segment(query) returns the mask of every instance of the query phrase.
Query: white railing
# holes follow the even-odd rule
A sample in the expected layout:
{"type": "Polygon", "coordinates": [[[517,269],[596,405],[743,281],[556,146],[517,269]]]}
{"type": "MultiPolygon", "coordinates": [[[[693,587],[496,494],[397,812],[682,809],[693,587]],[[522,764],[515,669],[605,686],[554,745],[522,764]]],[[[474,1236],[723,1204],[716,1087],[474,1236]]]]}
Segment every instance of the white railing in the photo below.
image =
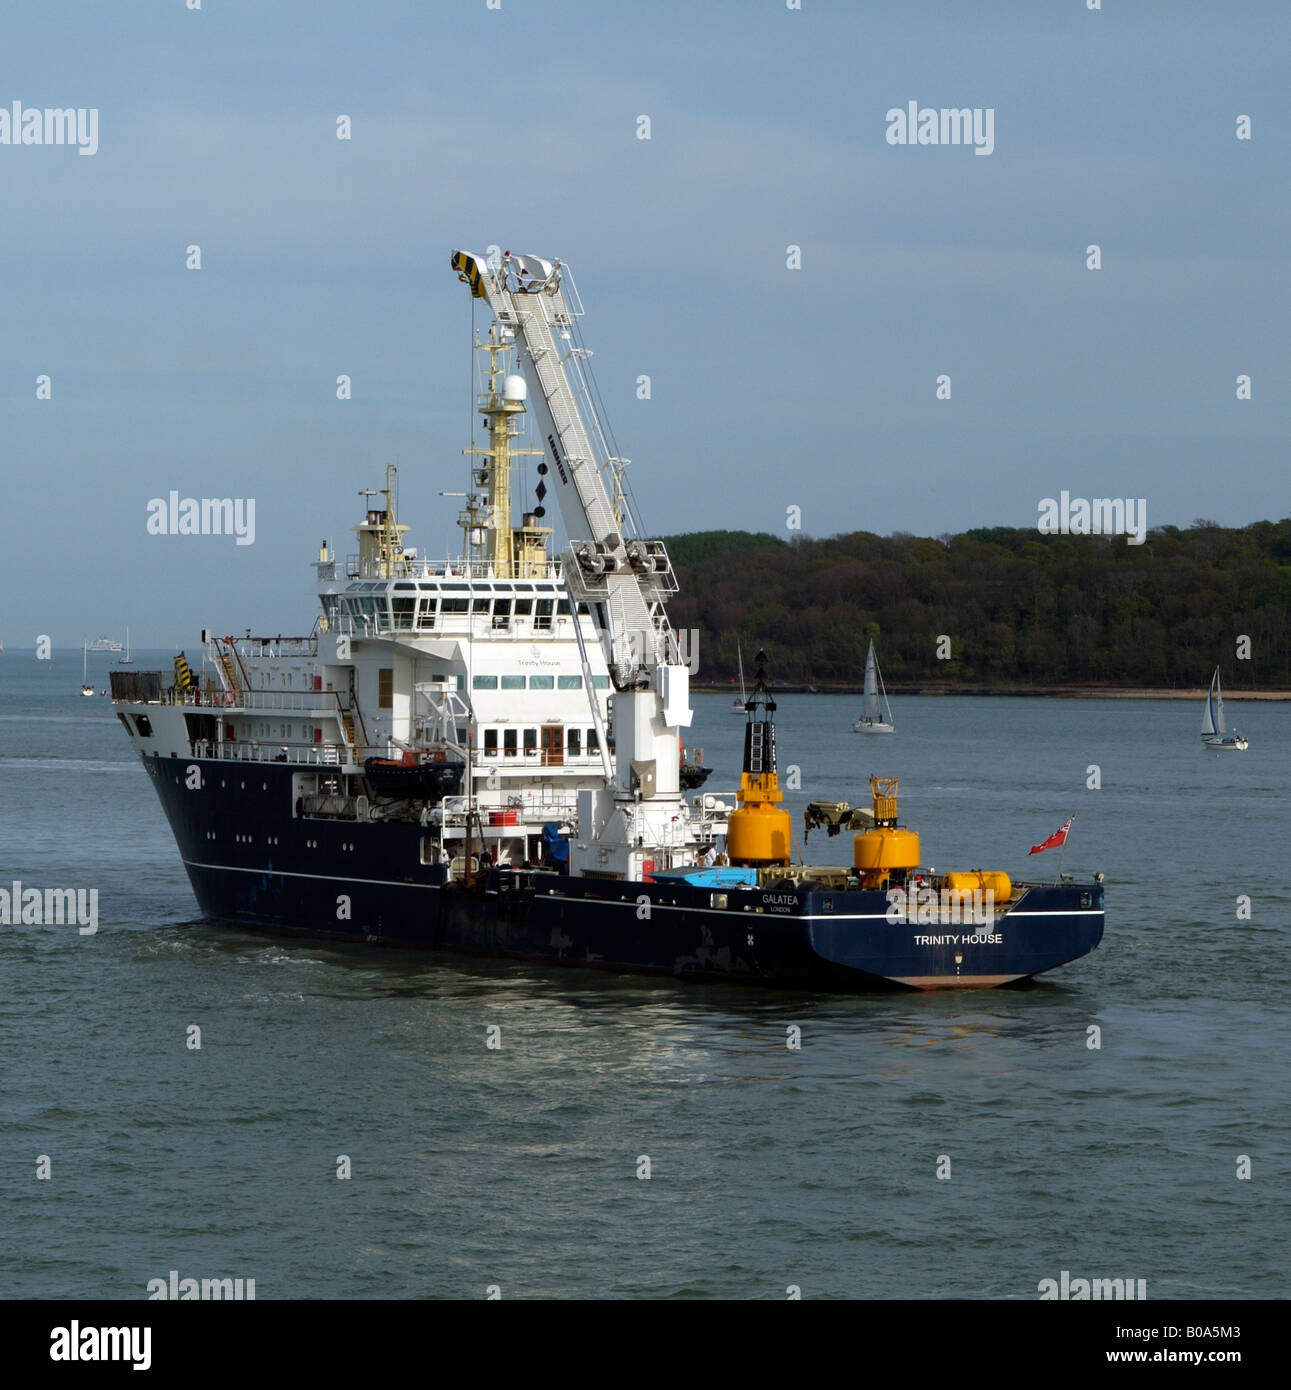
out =
{"type": "Polygon", "coordinates": [[[462,821],[469,810],[477,811],[481,820],[487,827],[491,812],[517,812],[517,823],[528,825],[554,819],[569,819],[577,812],[577,792],[541,787],[507,795],[506,803],[482,803],[462,795],[445,797],[441,803],[444,819],[462,821]]]}
{"type": "Polygon", "coordinates": [[[323,718],[334,717],[339,710],[335,697],[338,692],[308,691],[303,692],[283,691],[250,690],[235,693],[235,701],[242,709],[307,712],[323,718]]]}
{"type": "MultiPolygon", "coordinates": [[[[573,637],[572,615],[557,613],[547,616],[513,614],[505,617],[490,614],[438,613],[432,622],[395,622],[383,613],[372,619],[337,612],[329,629],[332,633],[354,637],[401,637],[407,639],[418,637],[469,636],[474,640],[504,640],[509,638],[519,642],[533,641],[534,637],[573,637]]],[[[582,614],[585,632],[595,640],[600,637],[589,614],[582,614]]],[[[523,595],[524,598],[545,597],[559,601],[568,599],[564,591],[547,595],[523,595]]]]}
{"type": "Polygon", "coordinates": [[[212,713],[218,713],[233,710],[268,710],[304,712],[314,714],[322,718],[334,717],[339,710],[338,691],[272,691],[257,689],[228,691],[209,685],[201,689],[175,690],[174,703],[212,713]]]}
{"type": "Polygon", "coordinates": [[[302,745],[242,742],[212,742],[200,740],[193,744],[193,756],[197,758],[256,763],[284,762],[297,765],[337,767],[342,763],[339,746],[334,744],[302,745]]]}
{"type": "MultiPolygon", "coordinates": [[[[318,650],[317,635],[310,636],[233,638],[231,644],[240,656],[251,659],[294,657],[316,657],[318,650]]],[[[225,639],[216,639],[210,645],[213,649],[220,645],[226,645],[225,639]]]]}
{"type": "MultiPolygon", "coordinates": [[[[505,580],[517,576],[497,576],[492,565],[485,562],[471,562],[463,560],[418,560],[397,566],[399,572],[393,575],[380,573],[385,563],[376,561],[361,565],[358,554],[348,554],[345,560],[345,577],[376,580],[397,579],[452,579],[505,580]]],[[[519,582],[534,578],[560,581],[563,571],[562,560],[550,559],[536,568],[538,572],[526,575],[519,582]]],[[[379,591],[372,591],[369,596],[375,597],[379,591]]]]}

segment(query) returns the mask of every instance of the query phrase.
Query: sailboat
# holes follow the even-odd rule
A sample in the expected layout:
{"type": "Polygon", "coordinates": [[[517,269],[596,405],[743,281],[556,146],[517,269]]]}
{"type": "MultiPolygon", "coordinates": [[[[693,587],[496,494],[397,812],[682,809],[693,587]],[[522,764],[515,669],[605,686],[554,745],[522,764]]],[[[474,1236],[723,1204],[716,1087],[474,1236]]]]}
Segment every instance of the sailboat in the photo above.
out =
{"type": "Polygon", "coordinates": [[[130,631],[127,626],[126,632],[125,655],[118,659],[118,665],[133,665],[133,660],[131,652],[130,631]]]}
{"type": "Polygon", "coordinates": [[[866,665],[862,715],[852,725],[854,732],[871,734],[890,734],[894,732],[894,723],[875,653],[872,640],[869,645],[866,665]],[[883,706],[887,709],[886,722],[883,717],[883,706]]]}
{"type": "Polygon", "coordinates": [[[1223,711],[1222,693],[1218,667],[1216,667],[1212,680],[1203,715],[1201,735],[1204,747],[1210,749],[1244,751],[1249,747],[1249,741],[1235,730],[1230,735],[1226,730],[1223,711]]]}
{"type": "Polygon", "coordinates": [[[737,641],[737,654],[739,662],[739,672],[740,696],[732,701],[729,712],[742,716],[746,713],[747,696],[742,661],[742,648],[737,641]]]}
{"type": "Polygon", "coordinates": [[[87,654],[88,648],[87,644],[83,640],[83,663],[82,682],[80,690],[81,696],[90,697],[95,694],[95,687],[87,682],[87,654]]]}

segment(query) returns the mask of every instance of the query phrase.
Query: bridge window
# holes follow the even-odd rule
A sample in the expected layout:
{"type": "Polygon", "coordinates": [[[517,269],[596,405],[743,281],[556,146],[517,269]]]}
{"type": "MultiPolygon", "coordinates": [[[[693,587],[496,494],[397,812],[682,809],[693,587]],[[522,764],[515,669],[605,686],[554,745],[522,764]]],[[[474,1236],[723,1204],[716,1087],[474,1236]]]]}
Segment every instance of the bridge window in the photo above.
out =
{"type": "Polygon", "coordinates": [[[487,675],[477,674],[472,677],[472,688],[476,690],[496,690],[498,687],[498,679],[497,675],[487,675]]]}
{"type": "Polygon", "coordinates": [[[512,674],[501,676],[501,689],[506,690],[522,690],[526,688],[526,677],[522,674],[512,674]]]}
{"type": "Polygon", "coordinates": [[[580,690],[583,686],[583,678],[579,675],[562,675],[557,678],[557,688],[561,690],[580,690]]]}
{"type": "Polygon", "coordinates": [[[596,675],[593,678],[594,688],[598,690],[610,690],[610,680],[608,676],[596,675]]]}
{"type": "Polygon", "coordinates": [[[535,630],[546,631],[552,628],[552,615],[554,600],[550,599],[538,599],[534,623],[535,630]]]}
{"type": "Polygon", "coordinates": [[[554,687],[554,677],[550,675],[533,675],[529,677],[529,688],[532,690],[552,690],[554,687]]]}

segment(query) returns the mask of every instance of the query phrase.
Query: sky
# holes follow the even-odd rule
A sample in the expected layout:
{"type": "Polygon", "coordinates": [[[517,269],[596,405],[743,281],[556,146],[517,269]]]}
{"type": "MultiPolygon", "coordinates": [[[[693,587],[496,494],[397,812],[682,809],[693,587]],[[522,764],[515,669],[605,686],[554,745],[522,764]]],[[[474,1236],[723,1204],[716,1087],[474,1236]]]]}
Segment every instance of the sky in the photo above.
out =
{"type": "Polygon", "coordinates": [[[10,650],[131,630],[137,646],[194,644],[200,631],[308,632],[317,608],[309,564],[325,536],[347,553],[363,490],[396,462],[409,542],[438,557],[458,546],[455,522],[473,421],[471,335],[488,321],[448,265],[453,249],[510,248],[568,262],[585,305],[584,337],[647,535],[730,528],[819,536],[857,530],[937,535],[978,526],[1033,526],[1046,496],[1145,498],[1149,526],[1208,518],[1230,526],[1288,515],[1285,447],[1290,421],[1291,109],[1291,9],[1285,5],[1067,0],[892,5],[861,0],[654,0],[425,0],[418,2],[143,0],[121,5],[67,1],[9,11],[0,58],[0,107],[95,109],[98,150],[0,143],[2,305],[0,638],[10,650]],[[255,500],[255,540],[148,533],[148,503],[170,494],[255,500]],[[993,111],[992,153],[961,145],[892,144],[889,112],[909,105],[993,111]]]}

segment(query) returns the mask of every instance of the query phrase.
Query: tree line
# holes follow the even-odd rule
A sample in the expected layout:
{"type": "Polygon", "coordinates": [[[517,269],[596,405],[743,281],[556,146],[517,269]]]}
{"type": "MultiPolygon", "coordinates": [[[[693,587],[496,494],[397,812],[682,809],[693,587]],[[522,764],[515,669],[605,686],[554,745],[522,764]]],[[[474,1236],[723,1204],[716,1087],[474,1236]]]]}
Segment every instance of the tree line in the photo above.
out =
{"type": "Polygon", "coordinates": [[[1142,545],[1128,545],[1123,537],[1042,535],[1034,529],[982,528],[937,538],[857,532],[821,539],[732,531],[689,532],[666,540],[681,588],[668,607],[674,627],[699,629],[699,681],[724,681],[737,672],[737,642],[743,646],[746,672],[759,645],[767,647],[772,677],[792,683],[861,684],[868,642],[874,640],[886,683],[1042,686],[1073,684],[1188,689],[1206,684],[1215,665],[1234,688],[1291,688],[1291,518],[1228,529],[1201,519],[1188,528],[1155,527],[1142,545]],[[950,659],[937,658],[942,637],[949,637],[950,659]],[[1249,639],[1250,660],[1237,658],[1242,637],[1249,639]]]}

